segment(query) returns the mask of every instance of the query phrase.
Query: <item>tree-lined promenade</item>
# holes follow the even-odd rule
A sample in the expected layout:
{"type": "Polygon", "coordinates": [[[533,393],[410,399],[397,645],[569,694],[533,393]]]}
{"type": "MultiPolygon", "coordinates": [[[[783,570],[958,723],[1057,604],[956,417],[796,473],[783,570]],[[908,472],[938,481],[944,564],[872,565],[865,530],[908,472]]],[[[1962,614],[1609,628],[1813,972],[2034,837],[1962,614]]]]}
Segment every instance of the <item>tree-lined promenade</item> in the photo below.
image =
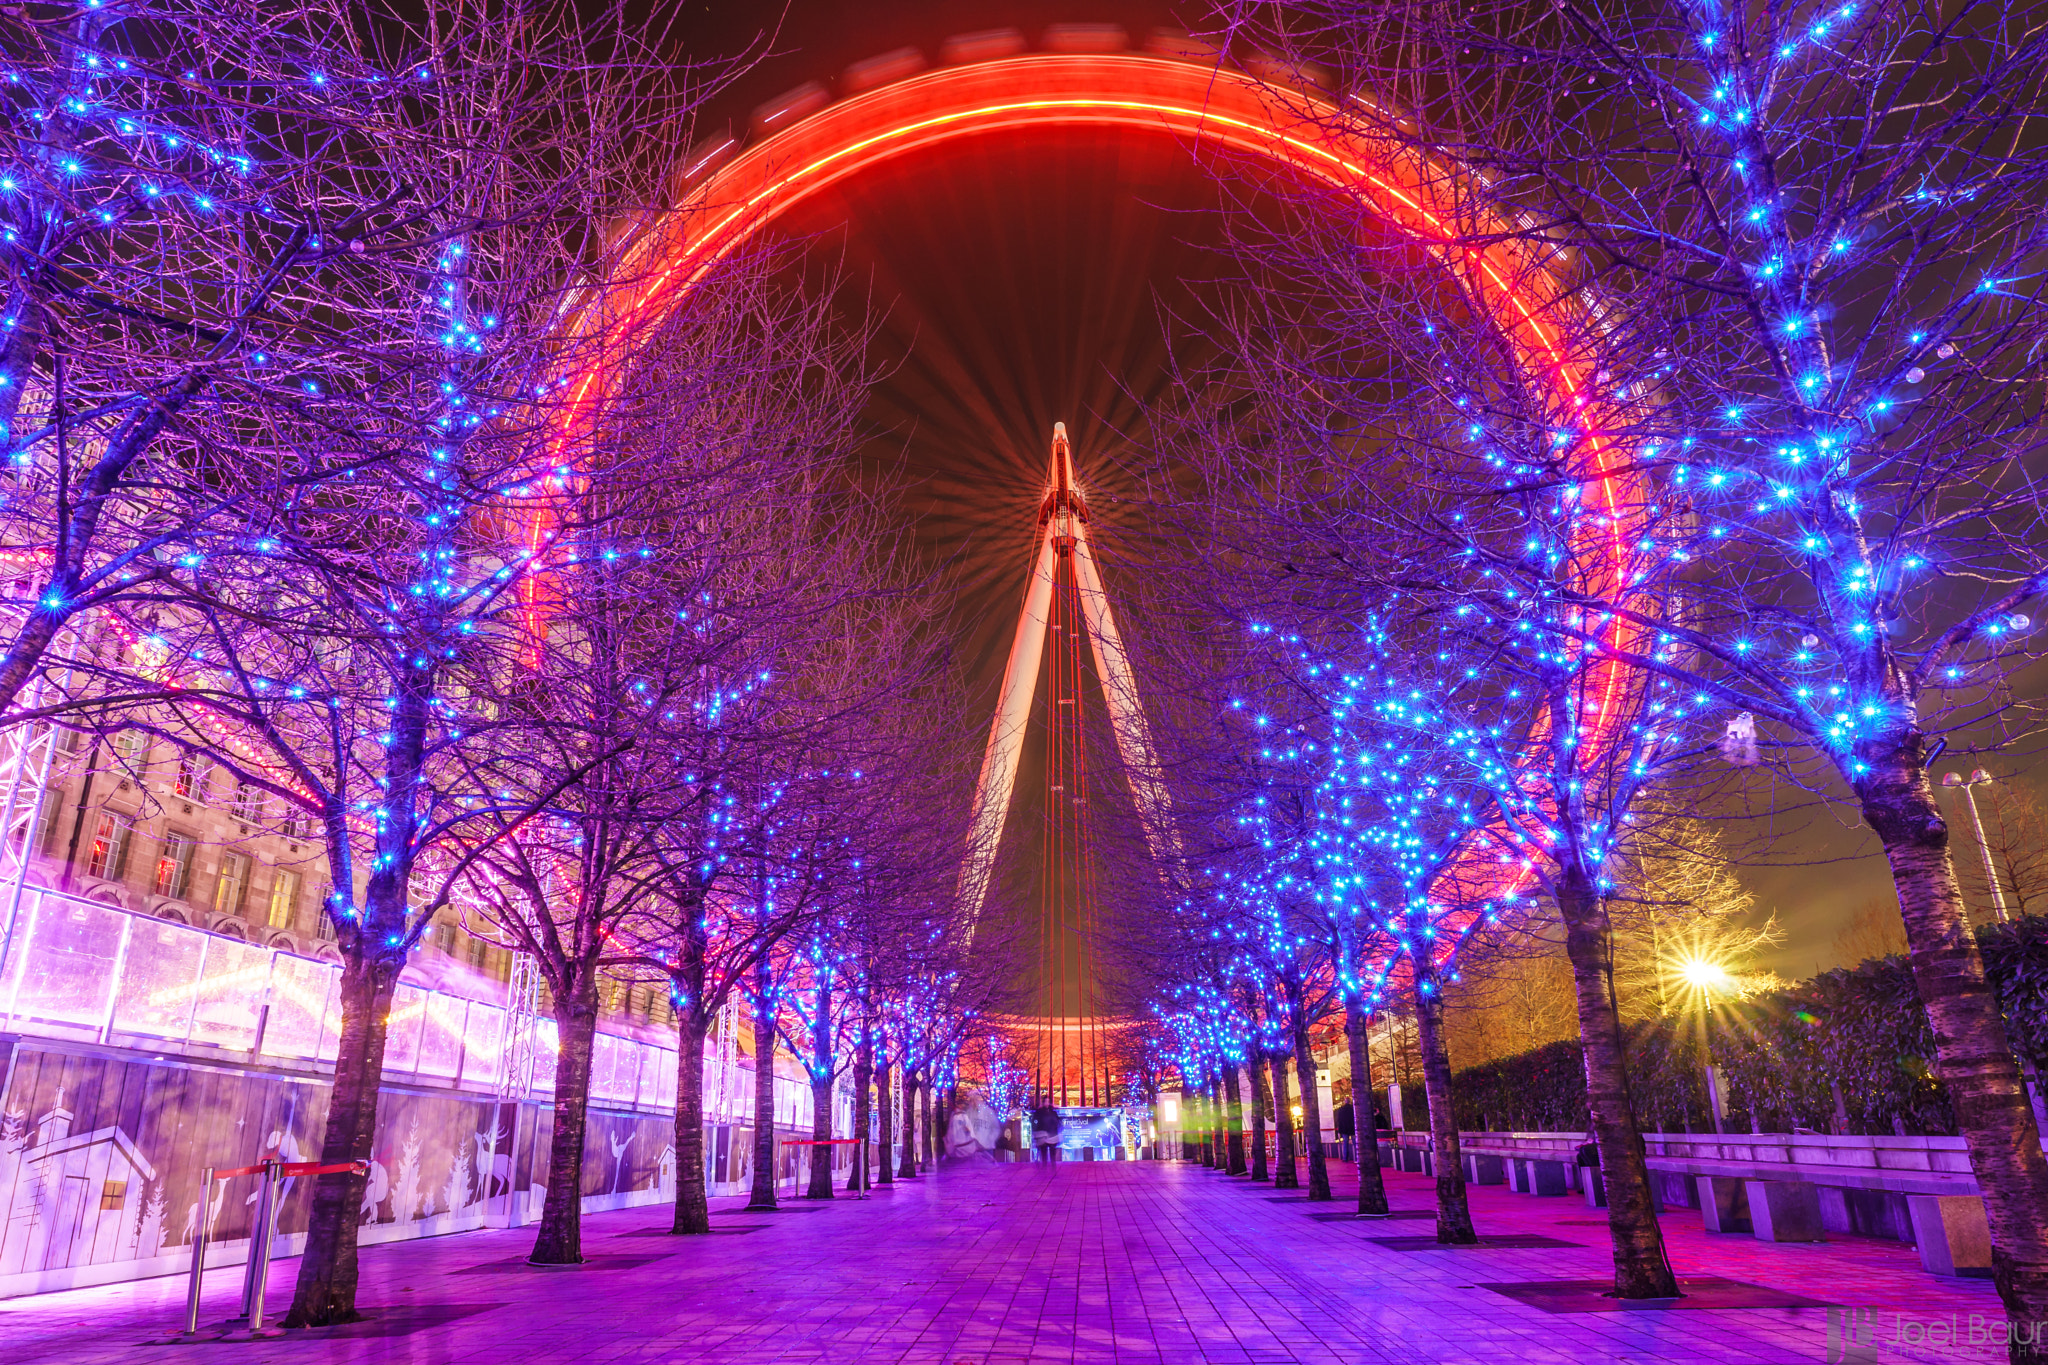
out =
{"type": "MultiPolygon", "coordinates": [[[[1632,1076],[1616,940],[1664,933],[1662,1014],[1698,1008],[1681,945],[1705,945],[1693,974],[1739,994],[1711,868],[1764,851],[1734,817],[1775,804],[1837,809],[1888,862],[1937,1077],[1984,1193],[1997,1285],[2014,1322],[2048,1321],[2048,1168],[2026,1079],[2040,1067],[2037,999],[2022,975],[2010,1032],[1985,973],[1931,765],[2027,734],[2047,558],[2037,517],[2043,424],[2040,226],[2048,156],[2034,125],[2045,36],[1995,5],[1808,5],[1766,12],[1503,4],[1450,12],[1371,0],[1307,0],[1222,16],[1230,42],[1276,49],[1275,89],[1345,92],[1313,115],[1388,155],[1457,206],[1450,242],[1422,248],[1379,220],[1370,197],[1298,196],[1282,228],[1249,218],[1234,240],[1246,283],[1208,329],[1219,352],[1157,410],[1156,553],[1154,688],[1169,687],[1168,767],[1178,772],[1188,860],[1149,897],[1163,913],[1135,950],[1182,953],[1180,979],[1153,993],[1183,1070],[1216,1102],[1236,1106],[1238,1068],[1252,1075],[1254,1115],[1288,1112],[1285,1069],[1314,1027],[1348,1036],[1359,1132],[1374,1127],[1364,1033],[1382,1015],[1413,1019],[1437,1154],[1438,1238],[1470,1242],[1444,1022],[1446,999],[1482,1002],[1464,973],[1507,974],[1548,935],[1570,963],[1587,1117],[1608,1194],[1617,1294],[1650,1299],[1677,1291],[1639,1138],[1644,1077],[1632,1076]],[[1553,362],[1534,366],[1516,330],[1531,326],[1553,362]]],[[[1313,1119],[1305,1123],[1310,1198],[1328,1198],[1313,1119]]],[[[1367,1178],[1360,1211],[1383,1207],[1367,1178]]]]}
{"type": "MultiPolygon", "coordinates": [[[[370,1157],[387,1023],[400,971],[430,925],[448,915],[531,961],[558,1030],[552,1145],[534,1261],[581,1262],[581,1171],[596,1019],[606,991],[637,981],[666,994],[681,1025],[675,1143],[684,1172],[703,1171],[703,1042],[728,1000],[752,1016],[758,1086],[768,1092],[776,1049],[797,1038],[828,1120],[842,1071],[898,1079],[904,1099],[948,1083],[969,1021],[1009,974],[1001,933],[968,956],[948,899],[965,834],[948,812],[959,752],[932,591],[886,552],[887,495],[846,476],[865,382],[860,335],[781,279],[776,255],[741,253],[694,282],[686,306],[637,333],[616,320],[648,286],[646,235],[671,204],[675,149],[730,64],[679,62],[669,37],[617,12],[468,2],[399,11],[137,3],[10,14],[6,49],[16,157],[9,175],[6,554],[19,581],[0,689],[10,728],[55,718],[143,793],[149,754],[203,757],[265,825],[317,832],[330,882],[321,909],[342,964],[340,1053],[319,1158],[338,1164],[370,1157]],[[570,381],[596,367],[608,376],[601,402],[570,381]]],[[[361,1175],[320,1176],[288,1324],[354,1319],[361,1175]]],[[[681,1179],[674,1231],[709,1232],[702,1182],[681,1179]]],[[[774,1202],[773,1126],[757,1125],[760,1198],[774,1202]]]]}
{"type": "MultiPolygon", "coordinates": [[[[1450,13],[1400,0],[1291,0],[1190,16],[1201,37],[1169,54],[1254,71],[1282,116],[1396,167],[1436,234],[1387,211],[1375,178],[1313,188],[1216,156],[1231,271],[1132,443],[1146,533],[1108,539],[1159,769],[1094,784],[1105,905],[1088,959],[1117,1024],[1115,1088],[1134,1106],[1178,1085],[1222,1136],[1211,1163],[1332,1200],[1314,1049],[1341,1035],[1357,1133],[1373,1134],[1373,1032],[1412,1028],[1435,1146],[1437,1239],[1468,1247],[1479,1235],[1460,1171],[1452,1035],[1500,999],[1474,987],[1560,948],[1620,1298],[1678,1292],[1645,1157],[1643,1020],[1687,1014],[1671,944],[1690,950],[1695,991],[1739,995],[1729,869],[1763,847],[1740,817],[1795,805],[1840,814],[1885,861],[1937,1079],[1981,1190],[2009,1320],[2048,1322],[2048,1169],[2026,1083],[2043,1065],[2037,993],[2000,996],[1988,979],[1932,765],[2023,739],[2048,566],[2040,531],[2044,32],[1987,3],[1813,4],[1755,14],[1507,3],[1450,13]]],[[[533,966],[561,1038],[539,1264],[579,1263],[584,1114],[600,1001],[622,981],[666,994],[680,1035],[674,1151],[685,1175],[703,1169],[702,1052],[715,1018],[746,1015],[766,1113],[778,1045],[803,1059],[827,1130],[834,1087],[854,1089],[857,1136],[932,1135],[963,1079],[1009,1104],[1033,1065],[994,1022],[1034,998],[1015,915],[960,913],[982,697],[946,637],[948,581],[899,552],[900,499],[857,472],[871,384],[866,333],[796,269],[804,247],[743,242],[678,274],[668,254],[700,112],[745,66],[629,9],[461,0],[410,9],[125,0],[7,14],[0,436],[9,472],[0,543],[11,586],[0,694],[26,791],[52,722],[139,789],[152,751],[206,760],[276,826],[318,831],[328,882],[321,910],[343,964],[341,1045],[320,1159],[367,1157],[397,976],[435,918],[454,914],[533,966]]],[[[359,1175],[320,1176],[290,1323],[343,1323],[357,1314],[359,1175]]],[[[712,1230],[702,1183],[680,1178],[671,1231],[712,1230]]],[[[773,1204],[773,1132],[758,1125],[754,1202],[773,1204]]],[[[1389,1210],[1368,1137],[1356,1211],[1389,1210]]]]}

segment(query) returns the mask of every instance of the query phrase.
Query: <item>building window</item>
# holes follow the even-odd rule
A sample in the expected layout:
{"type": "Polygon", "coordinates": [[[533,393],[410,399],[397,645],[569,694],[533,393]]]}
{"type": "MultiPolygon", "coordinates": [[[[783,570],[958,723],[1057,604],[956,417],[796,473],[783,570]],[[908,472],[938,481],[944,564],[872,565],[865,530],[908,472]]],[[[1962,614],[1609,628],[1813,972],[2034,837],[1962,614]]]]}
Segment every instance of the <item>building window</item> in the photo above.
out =
{"type": "Polygon", "coordinates": [[[206,795],[206,786],[209,768],[208,761],[199,754],[187,752],[180,754],[173,782],[173,793],[179,797],[204,802],[206,795]]]}
{"type": "Polygon", "coordinates": [[[127,1181],[107,1180],[104,1181],[99,1207],[101,1211],[118,1211],[124,1206],[127,1190],[127,1181]]]}
{"type": "Polygon", "coordinates": [[[298,872],[279,868],[275,873],[272,886],[267,917],[269,926],[278,929],[289,929],[294,925],[301,878],[298,872]]]}
{"type": "Polygon", "coordinates": [[[473,968],[480,971],[484,969],[487,958],[488,945],[483,939],[473,938],[470,945],[469,961],[473,968]]]}
{"type": "MultiPolygon", "coordinates": [[[[52,851],[63,806],[61,790],[52,789],[43,792],[31,841],[31,851],[48,855],[52,851]]],[[[23,830],[18,828],[9,832],[9,847],[20,847],[23,830]]]]}
{"type": "Polygon", "coordinates": [[[159,895],[182,899],[187,895],[197,842],[192,835],[176,830],[167,830],[164,835],[154,879],[154,891],[159,895]]]}
{"type": "Polygon", "coordinates": [[[113,741],[113,749],[120,766],[126,774],[139,780],[146,776],[150,747],[149,738],[137,730],[123,730],[117,733],[113,741]]]}
{"type": "Polygon", "coordinates": [[[239,821],[254,823],[262,818],[264,803],[264,792],[246,782],[235,781],[230,804],[230,814],[239,821]]]}
{"type": "Polygon", "coordinates": [[[295,805],[287,805],[280,819],[279,832],[283,837],[294,840],[304,838],[307,820],[303,812],[295,805]]]}
{"type": "Polygon", "coordinates": [[[238,915],[242,913],[251,859],[246,855],[232,852],[222,855],[213,907],[218,912],[238,915]]]}
{"type": "Polygon", "coordinates": [[[37,848],[45,855],[52,854],[58,841],[58,834],[64,809],[61,790],[51,789],[44,792],[40,814],[40,827],[37,839],[37,848]]]}
{"type": "Polygon", "coordinates": [[[124,876],[134,828],[132,817],[111,811],[102,811],[98,817],[88,854],[87,869],[89,875],[110,880],[119,880],[124,876]]]}

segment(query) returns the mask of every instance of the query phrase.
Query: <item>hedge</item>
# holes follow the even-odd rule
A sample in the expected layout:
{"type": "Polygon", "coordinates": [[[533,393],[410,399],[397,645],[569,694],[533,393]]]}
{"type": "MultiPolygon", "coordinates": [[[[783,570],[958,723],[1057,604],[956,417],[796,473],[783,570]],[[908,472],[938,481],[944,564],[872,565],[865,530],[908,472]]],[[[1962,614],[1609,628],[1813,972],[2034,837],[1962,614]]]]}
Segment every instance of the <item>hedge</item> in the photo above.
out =
{"type": "MultiPolygon", "coordinates": [[[[1722,1069],[1729,1131],[1954,1134],[1956,1122],[1947,1095],[1932,1071],[1933,1037],[1903,955],[1830,972],[1748,1001],[1716,1007],[1708,1016],[1664,1017],[1629,1025],[1625,1042],[1638,1120],[1647,1131],[1711,1131],[1702,1067],[1708,1056],[1722,1069]]],[[[1453,1091],[1461,1129],[1584,1132],[1587,1121],[1582,1055],[1577,1041],[1563,1041],[1457,1073],[1453,1091]]],[[[2048,916],[2030,916],[1977,930],[1988,976],[1998,993],[2011,1041],[2026,1070],[2037,1077],[2048,1068],[2048,916]]]]}

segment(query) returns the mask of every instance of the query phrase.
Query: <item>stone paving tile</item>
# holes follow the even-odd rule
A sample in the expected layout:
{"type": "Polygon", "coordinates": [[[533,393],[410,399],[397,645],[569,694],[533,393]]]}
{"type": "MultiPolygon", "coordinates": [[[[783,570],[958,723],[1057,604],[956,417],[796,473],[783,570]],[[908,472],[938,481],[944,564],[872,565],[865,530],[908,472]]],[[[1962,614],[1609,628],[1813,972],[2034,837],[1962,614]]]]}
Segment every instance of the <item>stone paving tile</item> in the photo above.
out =
{"type": "MultiPolygon", "coordinates": [[[[378,1319],[369,1329],[181,1346],[144,1345],[179,1325],[185,1282],[177,1277],[0,1302],[0,1359],[11,1365],[530,1365],[719,1362],[778,1365],[1545,1365],[1581,1362],[1760,1365],[1825,1359],[1825,1311],[1814,1307],[1547,1314],[1476,1285],[1597,1278],[1612,1272],[1600,1218],[1574,1196],[1538,1198],[1487,1186],[1470,1191],[1480,1232],[1499,1238],[1550,1237],[1571,1245],[1432,1252],[1387,1250],[1372,1238],[1424,1232],[1425,1218],[1351,1223],[1326,1217],[1355,1197],[1355,1171],[1336,1168],[1337,1204],[1274,1201],[1270,1190],[1188,1164],[1092,1164],[1045,1169],[1011,1166],[960,1169],[766,1224],[759,1232],[666,1243],[647,1234],[666,1222],[654,1207],[591,1216],[585,1226],[592,1267],[545,1273],[500,1269],[524,1256],[532,1231],[487,1232],[365,1249],[361,1302],[378,1319]]],[[[1997,1361],[2003,1352],[1967,1342],[1969,1325],[2003,1321],[1989,1284],[1926,1275],[1911,1247],[1847,1236],[1809,1247],[1706,1234],[1696,1213],[1672,1212],[1664,1226],[1678,1274],[1724,1277],[1877,1312],[1879,1362],[1997,1361]],[[1964,1342],[1894,1346],[1896,1324],[1952,1321],[1964,1342]]],[[[1386,1173],[1396,1208],[1427,1215],[1434,1184],[1417,1175],[1386,1173]]],[[[234,1268],[212,1278],[202,1320],[217,1323],[229,1314],[241,1277],[234,1268]]],[[[271,1302],[288,1298],[296,1261],[275,1266],[271,1302]]],[[[717,1201],[722,1220],[737,1214],[736,1201],[717,1201]]]]}

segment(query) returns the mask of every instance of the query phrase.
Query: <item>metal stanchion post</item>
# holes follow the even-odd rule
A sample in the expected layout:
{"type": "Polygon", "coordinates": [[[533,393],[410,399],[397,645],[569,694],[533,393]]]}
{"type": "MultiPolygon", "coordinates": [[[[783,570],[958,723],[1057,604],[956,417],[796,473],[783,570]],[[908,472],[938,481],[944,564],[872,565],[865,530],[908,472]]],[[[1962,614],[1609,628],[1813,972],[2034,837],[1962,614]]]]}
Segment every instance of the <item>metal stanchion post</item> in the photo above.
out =
{"type": "Polygon", "coordinates": [[[267,1160],[262,1163],[263,1171],[256,1235],[251,1248],[253,1280],[248,1317],[248,1330],[252,1336],[263,1334],[266,1279],[277,1218],[277,1184],[280,1161],[267,1160]]]}
{"type": "MultiPolygon", "coordinates": [[[[238,1316],[231,1322],[246,1326],[251,1313],[255,1295],[257,1254],[260,1241],[268,1195],[268,1185],[260,1182],[248,1234],[248,1243],[244,1264],[244,1278],[238,1316]]],[[[246,1173],[261,1175],[268,1163],[260,1164],[246,1173]]]]}
{"type": "Polygon", "coordinates": [[[265,1287],[281,1206],[280,1182],[285,1179],[353,1172],[359,1176],[367,1171],[368,1162],[358,1161],[330,1164],[288,1163],[272,1158],[257,1165],[221,1171],[209,1167],[203,1174],[188,1298],[186,1329],[172,1340],[191,1340],[197,1329],[205,1251],[213,1207],[212,1193],[214,1185],[231,1178],[254,1175],[261,1177],[245,1275],[241,1317],[230,1322],[245,1324],[251,1336],[264,1337],[283,1335],[279,1329],[265,1330],[265,1287]]]}
{"type": "Polygon", "coordinates": [[[192,1252],[185,1331],[188,1336],[197,1334],[205,1253],[213,1201],[215,1177],[213,1168],[205,1168],[202,1174],[201,1187],[192,1252]]]}

